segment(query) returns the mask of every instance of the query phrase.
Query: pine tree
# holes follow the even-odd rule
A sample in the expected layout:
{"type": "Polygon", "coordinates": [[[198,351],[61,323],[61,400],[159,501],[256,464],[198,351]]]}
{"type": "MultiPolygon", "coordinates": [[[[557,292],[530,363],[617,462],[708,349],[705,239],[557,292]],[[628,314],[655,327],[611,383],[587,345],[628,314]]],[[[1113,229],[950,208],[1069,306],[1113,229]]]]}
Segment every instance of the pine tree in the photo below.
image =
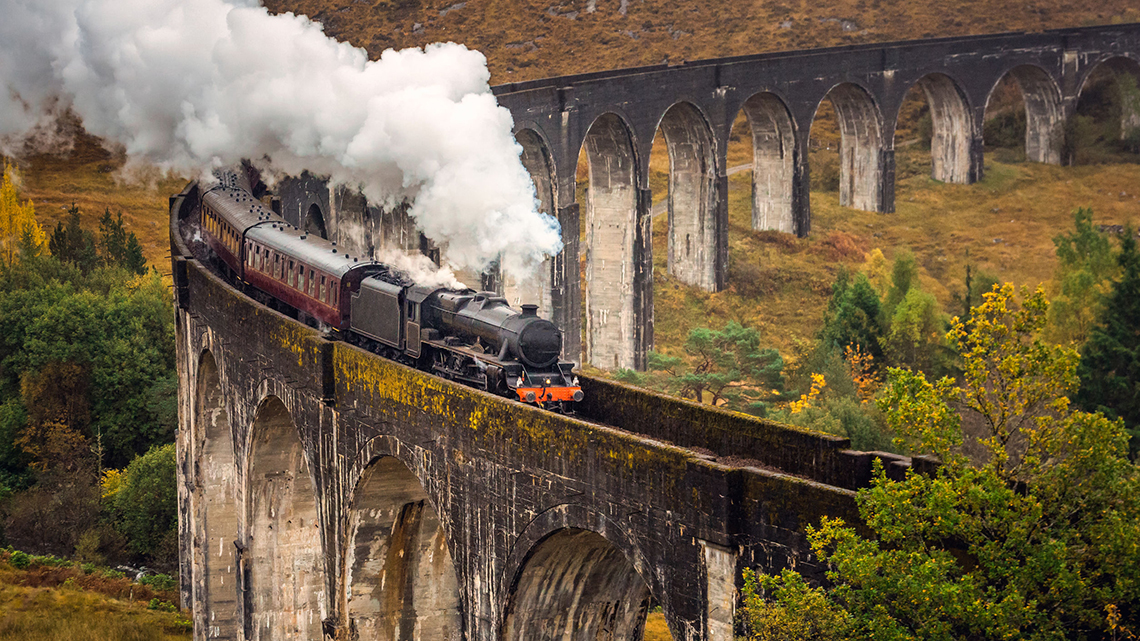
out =
{"type": "Polygon", "coordinates": [[[1088,411],[1101,411],[1111,418],[1122,418],[1130,436],[1130,453],[1134,459],[1140,449],[1140,255],[1133,230],[1128,229],[1123,239],[1118,261],[1123,273],[1107,297],[1098,323],[1091,328],[1088,340],[1084,347],[1078,373],[1082,386],[1074,399],[1078,406],[1088,411]]]}
{"type": "Polygon", "coordinates": [[[860,272],[852,282],[846,270],[840,272],[832,288],[833,292],[825,317],[824,325],[820,336],[825,349],[834,349],[839,354],[848,346],[855,345],[864,353],[870,355],[875,363],[883,363],[882,330],[880,322],[881,304],[877,294],[865,275],[860,272]]]}
{"type": "Polygon", "coordinates": [[[48,240],[49,252],[60,261],[73,263],[86,273],[98,266],[99,259],[94,236],[91,232],[82,228],[80,221],[80,209],[73,203],[69,209],[67,223],[59,222],[48,240]]]}

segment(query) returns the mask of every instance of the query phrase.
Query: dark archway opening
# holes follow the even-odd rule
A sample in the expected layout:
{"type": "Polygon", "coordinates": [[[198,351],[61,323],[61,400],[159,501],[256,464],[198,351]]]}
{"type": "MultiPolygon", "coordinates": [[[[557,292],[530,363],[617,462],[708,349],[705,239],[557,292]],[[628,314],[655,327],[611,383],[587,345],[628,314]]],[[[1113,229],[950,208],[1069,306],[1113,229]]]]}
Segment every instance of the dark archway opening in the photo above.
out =
{"type": "Polygon", "coordinates": [[[984,143],[987,149],[995,152],[994,159],[1003,162],[1014,162],[1020,159],[1050,164],[1060,164],[1062,157],[1062,144],[1064,137],[1064,123],[1060,92],[1052,78],[1039,67],[1024,65],[1010,70],[994,87],[987,99],[983,131],[984,143]],[[1022,155],[1016,150],[1019,146],[1024,150],[1022,155]]]}
{"type": "Polygon", "coordinates": [[[304,216],[303,227],[306,233],[316,235],[324,239],[328,239],[328,235],[325,222],[324,217],[318,204],[312,203],[304,216]]]}
{"type": "Polygon", "coordinates": [[[1140,161],[1140,64],[1128,58],[1115,57],[1098,64],[1086,78],[1081,88],[1075,110],[1066,125],[1063,159],[1066,164],[1100,164],[1140,161]]]}
{"type": "MultiPolygon", "coordinates": [[[[556,532],[540,542],[530,554],[517,578],[504,622],[502,641],[639,641],[645,637],[646,618],[653,604],[649,587],[623,553],[598,533],[580,529],[564,529],[556,532]]],[[[661,626],[655,621],[653,637],[663,640],[661,626]]]]}
{"type": "Polygon", "coordinates": [[[286,639],[319,641],[323,639],[322,622],[327,615],[326,582],[315,490],[306,455],[289,412],[279,399],[272,397],[262,403],[252,426],[253,434],[248,472],[248,534],[244,561],[249,570],[249,584],[246,588],[246,604],[253,641],[286,639]]]}
{"type": "Polygon", "coordinates": [[[458,585],[448,542],[438,515],[419,481],[405,465],[394,457],[382,457],[368,466],[354,491],[348,531],[349,539],[347,559],[346,611],[360,639],[436,639],[440,641],[457,641],[463,638],[458,585]]]}

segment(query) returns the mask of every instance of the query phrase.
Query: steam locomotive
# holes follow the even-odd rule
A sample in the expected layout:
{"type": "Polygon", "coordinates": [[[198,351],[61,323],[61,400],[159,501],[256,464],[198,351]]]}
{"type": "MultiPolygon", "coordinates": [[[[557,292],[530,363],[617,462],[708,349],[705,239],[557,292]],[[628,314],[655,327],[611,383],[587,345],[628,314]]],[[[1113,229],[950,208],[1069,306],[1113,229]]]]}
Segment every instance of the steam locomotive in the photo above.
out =
{"type": "Polygon", "coordinates": [[[345,254],[335,243],[295,227],[255,198],[239,175],[224,174],[220,183],[203,193],[198,221],[203,241],[212,249],[217,268],[252,294],[314,326],[324,327],[348,342],[428,372],[510,398],[565,413],[584,397],[570,362],[560,361],[563,335],[551,321],[538,317],[536,305],[522,305],[518,312],[496,293],[417,285],[407,275],[384,264],[345,254]]]}

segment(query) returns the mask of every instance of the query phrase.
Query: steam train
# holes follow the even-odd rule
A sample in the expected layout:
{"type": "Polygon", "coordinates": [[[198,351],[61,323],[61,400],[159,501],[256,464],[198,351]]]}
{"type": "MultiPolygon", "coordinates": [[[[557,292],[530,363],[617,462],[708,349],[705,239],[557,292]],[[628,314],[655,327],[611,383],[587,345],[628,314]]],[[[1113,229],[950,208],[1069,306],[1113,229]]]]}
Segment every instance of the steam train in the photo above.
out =
{"type": "Polygon", "coordinates": [[[524,304],[518,312],[496,293],[425,286],[414,283],[407,275],[384,264],[351,256],[329,241],[295,227],[254,197],[240,175],[229,173],[202,195],[198,222],[202,239],[210,248],[218,268],[252,294],[310,324],[322,327],[351,343],[428,372],[510,398],[565,413],[584,397],[570,363],[561,361],[562,333],[552,322],[537,316],[537,306],[524,304]]]}

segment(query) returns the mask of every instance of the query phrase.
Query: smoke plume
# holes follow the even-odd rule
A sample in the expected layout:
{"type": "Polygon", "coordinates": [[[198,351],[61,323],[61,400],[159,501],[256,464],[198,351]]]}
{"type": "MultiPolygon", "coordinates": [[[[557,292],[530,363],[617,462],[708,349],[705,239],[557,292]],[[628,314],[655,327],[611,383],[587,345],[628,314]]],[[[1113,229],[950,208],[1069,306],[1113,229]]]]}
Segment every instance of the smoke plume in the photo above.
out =
{"type": "Polygon", "coordinates": [[[9,154],[68,109],[79,115],[88,132],[123,146],[130,163],[152,165],[186,175],[208,176],[212,169],[248,159],[269,172],[299,175],[303,169],[360,190],[374,203],[391,207],[409,198],[418,227],[433,241],[448,248],[447,261],[457,268],[480,270],[501,254],[505,271],[522,276],[561,246],[556,220],[538,211],[532,182],[520,161],[509,112],[498,106],[489,89],[485,57],[453,42],[384,53],[371,62],[364,51],[325,36],[320,25],[295,14],[272,15],[251,0],[6,0],[0,26],[0,147],[9,154]]]}

